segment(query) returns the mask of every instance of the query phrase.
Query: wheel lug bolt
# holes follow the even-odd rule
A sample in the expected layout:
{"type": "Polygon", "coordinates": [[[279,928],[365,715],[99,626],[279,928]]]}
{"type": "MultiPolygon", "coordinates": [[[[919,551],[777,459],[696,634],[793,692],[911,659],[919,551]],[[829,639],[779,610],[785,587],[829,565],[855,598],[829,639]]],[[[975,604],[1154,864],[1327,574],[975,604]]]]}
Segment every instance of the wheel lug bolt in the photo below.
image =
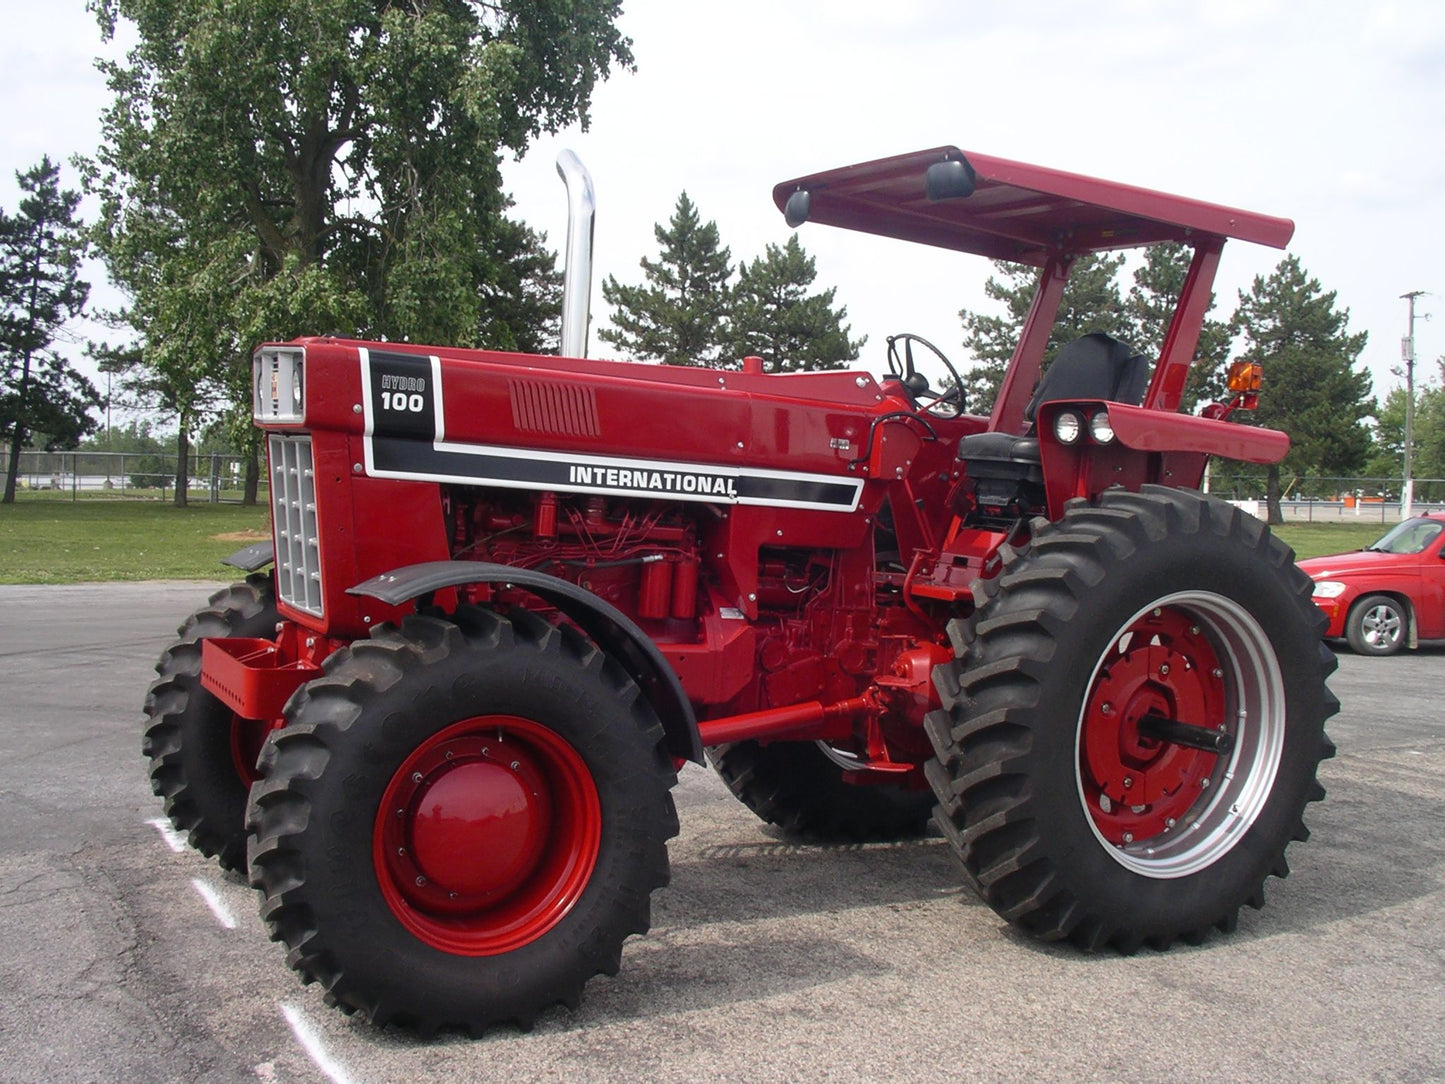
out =
{"type": "Polygon", "coordinates": [[[1169,817],[1171,818],[1166,818],[1165,822],[1166,828],[1172,829],[1177,823],[1175,818],[1169,817]]]}
{"type": "Polygon", "coordinates": [[[397,856],[406,856],[406,847],[397,847],[397,856]]]}
{"type": "Polygon", "coordinates": [[[419,875],[416,877],[415,884],[419,887],[426,885],[426,880],[425,876],[419,875]]]}
{"type": "Polygon", "coordinates": [[[419,772],[414,772],[411,777],[413,783],[422,783],[424,776],[419,772]]]}
{"type": "Polygon", "coordinates": [[[1134,838],[1133,834],[1129,832],[1124,832],[1122,836],[1122,840],[1125,844],[1129,844],[1133,842],[1134,838]]]}
{"type": "Polygon", "coordinates": [[[1224,677],[1222,669],[1218,668],[1214,668],[1212,671],[1212,676],[1217,679],[1224,677]]]}
{"type": "Polygon", "coordinates": [[[1134,781],[1133,781],[1132,777],[1125,777],[1123,780],[1123,787],[1127,789],[1132,787],[1134,781]]]}
{"type": "Polygon", "coordinates": [[[520,762],[515,760],[510,763],[510,769],[513,771],[517,771],[521,768],[520,762]]]}
{"type": "Polygon", "coordinates": [[[1100,710],[1102,715],[1108,716],[1113,714],[1114,709],[1111,703],[1105,702],[1107,703],[1102,704],[1100,710]]]}
{"type": "Polygon", "coordinates": [[[1170,666],[1166,663],[1160,665],[1159,672],[1161,676],[1167,676],[1170,671],[1170,666]]]}
{"type": "Polygon", "coordinates": [[[1198,635],[1200,631],[1199,626],[1195,625],[1191,625],[1189,629],[1189,635],[1198,635]]]}
{"type": "Polygon", "coordinates": [[[1155,607],[1152,612],[1152,616],[1157,617],[1155,618],[1162,616],[1162,608],[1155,607]]]}

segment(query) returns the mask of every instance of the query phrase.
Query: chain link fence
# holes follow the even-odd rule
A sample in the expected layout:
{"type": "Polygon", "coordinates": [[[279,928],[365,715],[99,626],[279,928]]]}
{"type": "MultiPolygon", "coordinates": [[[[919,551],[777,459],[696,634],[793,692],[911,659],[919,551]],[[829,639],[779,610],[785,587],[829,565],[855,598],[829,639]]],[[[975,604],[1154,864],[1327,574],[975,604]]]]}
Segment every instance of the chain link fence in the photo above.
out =
{"type": "MultiPolygon", "coordinates": [[[[177,460],[175,453],[66,451],[62,452],[22,451],[17,478],[17,500],[168,500],[174,497],[177,460]]],[[[219,502],[241,502],[244,493],[245,457],[215,453],[196,453],[188,456],[189,471],[188,500],[219,502]]],[[[258,501],[267,501],[265,470],[262,464],[258,501]]],[[[0,473],[9,469],[9,452],[0,450],[0,473]]]]}
{"type": "MultiPolygon", "coordinates": [[[[176,456],[168,453],[56,452],[27,451],[20,453],[17,499],[87,500],[96,499],[167,500],[174,496],[176,456]]],[[[1280,504],[1283,517],[1290,522],[1396,522],[1402,517],[1401,478],[1353,477],[1282,478],[1285,495],[1280,504]]],[[[239,502],[243,497],[245,461],[243,456],[214,453],[194,453],[190,458],[188,498],[218,502],[239,502]]],[[[1234,501],[1264,519],[1265,515],[1266,475],[1215,474],[1206,484],[1215,495],[1234,501]]],[[[1445,511],[1445,479],[1415,479],[1412,512],[1445,511]]],[[[268,500],[266,472],[262,467],[258,500],[264,504],[268,500]]],[[[8,468],[8,451],[0,451],[0,470],[8,468]]]]}
{"type": "MultiPolygon", "coordinates": [[[[1320,477],[1298,478],[1282,477],[1283,495],[1279,507],[1286,522],[1324,522],[1395,523],[1403,517],[1402,479],[1371,477],[1320,477]]],[[[1206,479],[1206,488],[1216,496],[1228,499],[1261,518],[1266,518],[1266,476],[1227,474],[1206,479]]],[[[1445,478],[1414,479],[1411,514],[1445,511],[1445,478]]]]}

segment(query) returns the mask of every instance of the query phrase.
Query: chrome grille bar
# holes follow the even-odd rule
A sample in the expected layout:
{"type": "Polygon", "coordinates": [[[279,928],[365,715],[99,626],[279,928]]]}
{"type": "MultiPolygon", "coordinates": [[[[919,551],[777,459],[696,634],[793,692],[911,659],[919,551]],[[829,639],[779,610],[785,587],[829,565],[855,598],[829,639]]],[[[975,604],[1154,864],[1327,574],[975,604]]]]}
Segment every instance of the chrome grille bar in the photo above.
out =
{"type": "Polygon", "coordinates": [[[277,588],[280,599],[296,609],[318,617],[323,615],[323,606],[312,443],[310,436],[273,434],[269,438],[273,527],[275,539],[277,588]]]}

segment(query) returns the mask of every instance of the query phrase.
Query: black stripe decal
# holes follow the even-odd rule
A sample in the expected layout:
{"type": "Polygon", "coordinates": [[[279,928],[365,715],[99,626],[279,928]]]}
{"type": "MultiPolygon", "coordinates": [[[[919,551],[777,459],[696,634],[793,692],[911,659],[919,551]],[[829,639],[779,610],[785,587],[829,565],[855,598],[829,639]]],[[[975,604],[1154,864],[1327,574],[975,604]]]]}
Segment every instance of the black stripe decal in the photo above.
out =
{"type": "Polygon", "coordinates": [[[855,509],[861,490],[861,480],[832,482],[812,476],[780,477],[750,473],[745,470],[631,460],[604,460],[580,455],[574,460],[518,457],[474,449],[437,448],[430,442],[377,435],[369,439],[372,471],[380,475],[496,485],[509,488],[539,488],[570,492],[591,492],[633,496],[653,496],[720,503],[796,506],[842,511],[855,509]]]}

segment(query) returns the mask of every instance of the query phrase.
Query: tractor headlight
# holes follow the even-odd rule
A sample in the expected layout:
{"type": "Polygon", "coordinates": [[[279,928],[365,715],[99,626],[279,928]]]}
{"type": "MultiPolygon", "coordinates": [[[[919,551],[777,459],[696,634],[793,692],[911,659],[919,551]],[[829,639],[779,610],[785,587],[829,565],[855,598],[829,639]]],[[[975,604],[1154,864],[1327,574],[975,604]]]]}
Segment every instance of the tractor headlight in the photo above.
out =
{"type": "Polygon", "coordinates": [[[1315,581],[1312,597],[1329,599],[1338,597],[1346,590],[1346,586],[1342,581],[1315,581]]]}
{"type": "Polygon", "coordinates": [[[258,422],[302,422],[305,416],[304,351],[298,348],[263,347],[253,356],[253,418],[258,422]]]}
{"type": "Polygon", "coordinates": [[[1108,410],[1099,410],[1091,416],[1089,424],[1090,434],[1095,443],[1106,444],[1114,442],[1116,434],[1110,422],[1108,410]]]}
{"type": "Polygon", "coordinates": [[[1059,413],[1054,422],[1054,434],[1059,443],[1065,445],[1072,445],[1080,439],[1083,431],[1083,419],[1077,412],[1066,410],[1059,413]]]}

